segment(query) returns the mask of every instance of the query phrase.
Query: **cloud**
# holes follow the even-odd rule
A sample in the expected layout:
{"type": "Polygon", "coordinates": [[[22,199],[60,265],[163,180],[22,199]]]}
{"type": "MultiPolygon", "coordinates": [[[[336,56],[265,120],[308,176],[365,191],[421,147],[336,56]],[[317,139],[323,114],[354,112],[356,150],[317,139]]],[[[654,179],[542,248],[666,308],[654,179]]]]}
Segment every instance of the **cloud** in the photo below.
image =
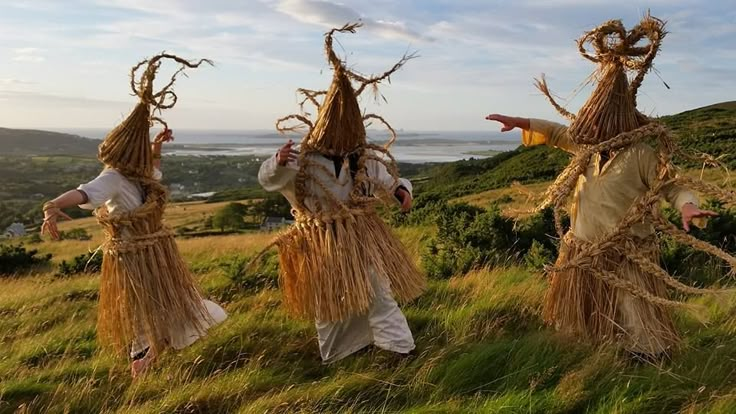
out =
{"type": "Polygon", "coordinates": [[[43,50],[36,48],[29,47],[25,48],[20,48],[14,49],[14,55],[12,61],[18,62],[22,62],[37,63],[43,62],[47,59],[43,56],[38,54],[43,50]]]}
{"type": "Polygon", "coordinates": [[[323,0],[281,0],[277,6],[277,10],[303,23],[314,24],[328,28],[339,27],[349,22],[361,21],[366,30],[372,31],[385,38],[392,39],[399,39],[411,41],[425,41],[432,40],[408,28],[405,22],[375,19],[362,15],[355,10],[345,5],[323,0]]]}
{"type": "Polygon", "coordinates": [[[36,84],[36,82],[24,80],[23,79],[11,78],[0,78],[0,85],[6,86],[23,85],[32,85],[36,84]]]}

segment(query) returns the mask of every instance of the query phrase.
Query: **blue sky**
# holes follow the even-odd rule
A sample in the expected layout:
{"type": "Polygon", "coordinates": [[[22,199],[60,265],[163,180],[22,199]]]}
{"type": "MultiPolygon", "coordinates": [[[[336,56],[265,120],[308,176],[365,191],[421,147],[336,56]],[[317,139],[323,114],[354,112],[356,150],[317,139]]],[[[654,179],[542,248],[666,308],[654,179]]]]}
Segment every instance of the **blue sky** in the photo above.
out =
{"type": "Polygon", "coordinates": [[[406,51],[418,51],[420,57],[411,61],[381,89],[389,103],[377,104],[367,97],[362,101],[367,111],[381,113],[397,128],[416,130],[480,130],[494,127],[482,119],[489,112],[560,119],[533,86],[533,78],[545,73],[552,89],[575,112],[590,90],[581,86],[595,67],[579,56],[574,42],[583,32],[609,19],[620,18],[631,28],[650,7],[653,15],[667,20],[669,33],[655,64],[658,74],[649,73],[639,96],[640,109],[651,114],[669,114],[717,102],[736,99],[736,10],[732,1],[657,0],[643,1],[565,0],[532,1],[448,0],[346,0],[339,2],[312,0],[0,0],[0,126],[23,128],[111,128],[124,117],[136,101],[129,95],[128,70],[136,61],[164,50],[189,58],[208,57],[217,65],[192,72],[176,84],[181,103],[164,114],[174,128],[201,129],[270,129],[277,117],[298,111],[296,88],[326,89],[331,77],[324,58],[322,35],[330,27],[361,19],[366,25],[355,35],[342,35],[339,40],[349,65],[365,73],[383,72],[406,51]]]}

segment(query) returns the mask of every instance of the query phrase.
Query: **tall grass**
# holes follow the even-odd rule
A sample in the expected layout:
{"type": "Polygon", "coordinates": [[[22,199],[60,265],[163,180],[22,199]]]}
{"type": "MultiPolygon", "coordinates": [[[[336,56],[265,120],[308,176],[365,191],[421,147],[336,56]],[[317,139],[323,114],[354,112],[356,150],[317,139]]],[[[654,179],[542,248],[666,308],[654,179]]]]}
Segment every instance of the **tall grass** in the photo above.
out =
{"type": "MultiPolygon", "coordinates": [[[[31,413],[313,413],[317,412],[498,413],[606,413],[735,412],[736,400],[736,339],[733,335],[736,313],[733,301],[717,306],[714,301],[699,299],[710,311],[710,324],[705,326],[685,313],[675,315],[685,341],[672,360],[656,365],[636,363],[612,346],[595,347],[573,338],[560,335],[545,325],[538,315],[547,283],[541,275],[521,267],[480,269],[446,280],[432,280],[423,296],[403,307],[416,340],[417,356],[405,359],[377,349],[368,349],[333,365],[321,365],[312,321],[291,319],[282,309],[280,292],[267,283],[245,283],[237,265],[264,246],[272,235],[256,234],[180,240],[180,248],[197,275],[206,295],[222,302],[231,318],[211,331],[209,337],[182,351],[165,353],[151,373],[134,383],[130,378],[127,361],[114,359],[98,350],[94,330],[99,276],[82,275],[60,280],[47,273],[3,280],[0,302],[0,413],[24,412],[31,413]]],[[[423,240],[435,232],[432,227],[404,227],[397,232],[417,258],[423,240]]],[[[41,244],[62,256],[79,254],[87,245],[65,240],[58,244],[41,244]]]]}

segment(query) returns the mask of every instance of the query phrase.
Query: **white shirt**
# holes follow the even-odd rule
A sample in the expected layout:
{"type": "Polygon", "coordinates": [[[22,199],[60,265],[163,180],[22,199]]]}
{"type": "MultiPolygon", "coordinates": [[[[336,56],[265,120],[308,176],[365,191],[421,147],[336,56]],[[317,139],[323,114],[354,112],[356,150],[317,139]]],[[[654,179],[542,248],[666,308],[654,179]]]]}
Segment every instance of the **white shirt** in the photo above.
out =
{"type": "MultiPolygon", "coordinates": [[[[78,206],[81,208],[91,210],[95,209],[105,204],[110,214],[118,210],[124,212],[129,212],[142,205],[144,201],[144,195],[140,185],[129,180],[117,170],[110,168],[105,168],[95,179],[85,184],[80,185],[77,189],[82,191],[88,195],[88,202],[78,206]]],[[[160,170],[154,169],[153,179],[160,180],[162,176],[160,170]]]]}
{"type": "MultiPolygon", "coordinates": [[[[292,206],[297,205],[295,183],[299,167],[296,162],[290,162],[285,166],[278,165],[276,154],[263,163],[259,171],[259,181],[265,190],[270,192],[277,191],[282,193],[292,206]]],[[[333,161],[317,153],[308,155],[308,160],[322,167],[312,168],[308,167],[308,172],[328,187],[331,193],[339,200],[344,202],[348,200],[353,187],[353,181],[351,177],[348,162],[343,163],[339,178],[335,178],[333,161]]],[[[403,186],[411,195],[412,191],[411,181],[401,178],[396,178],[389,174],[386,168],[382,163],[375,160],[367,160],[366,165],[366,172],[371,182],[369,189],[370,195],[383,198],[387,201],[397,203],[393,193],[398,186],[403,186]]],[[[308,196],[305,200],[306,207],[313,212],[319,210],[318,205],[327,199],[323,189],[312,180],[306,182],[308,196]]],[[[327,205],[322,208],[329,208],[327,205]]]]}

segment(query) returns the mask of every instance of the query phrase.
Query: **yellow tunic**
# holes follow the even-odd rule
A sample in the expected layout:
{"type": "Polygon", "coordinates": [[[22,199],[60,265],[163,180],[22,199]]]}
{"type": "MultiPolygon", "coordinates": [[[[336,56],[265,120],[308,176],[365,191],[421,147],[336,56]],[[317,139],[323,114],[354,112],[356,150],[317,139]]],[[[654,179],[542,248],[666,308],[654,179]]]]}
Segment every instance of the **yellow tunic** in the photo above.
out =
{"type": "MultiPolygon", "coordinates": [[[[617,153],[600,169],[600,154],[595,154],[584,175],[579,178],[570,213],[573,233],[581,240],[592,242],[612,230],[622,219],[635,200],[646,193],[657,178],[657,155],[651,147],[643,143],[639,143],[617,153]]],[[[522,132],[522,145],[529,146],[544,144],[574,153],[577,145],[572,142],[565,126],[544,120],[532,119],[530,130],[522,132]]],[[[689,190],[673,184],[663,187],[663,197],[674,207],[679,210],[686,203],[698,204],[698,198],[689,190]]],[[[650,223],[641,223],[631,228],[634,234],[642,238],[650,236],[654,231],[650,223]]]]}
{"type": "MultiPolygon", "coordinates": [[[[597,340],[623,339],[629,349],[635,352],[657,354],[674,346],[678,339],[668,311],[606,284],[585,271],[573,270],[553,273],[545,305],[545,318],[559,329],[574,334],[582,334],[597,340]]],[[[654,150],[648,145],[640,143],[617,152],[601,167],[601,154],[596,154],[578,181],[571,210],[571,231],[566,237],[560,249],[559,265],[575,257],[582,242],[595,242],[615,229],[638,198],[644,195],[657,180],[658,159],[654,150]]],[[[620,277],[659,297],[666,297],[667,291],[663,282],[643,272],[619,253],[595,258],[594,266],[616,273],[620,277]]],[[[544,144],[574,153],[577,148],[564,125],[532,118],[529,129],[522,132],[522,141],[525,147],[544,144]]],[[[631,231],[642,252],[656,262],[659,255],[653,227],[648,221],[631,226],[631,231]]],[[[672,183],[662,188],[662,196],[678,210],[686,203],[698,204],[697,196],[686,189],[672,183]]]]}

